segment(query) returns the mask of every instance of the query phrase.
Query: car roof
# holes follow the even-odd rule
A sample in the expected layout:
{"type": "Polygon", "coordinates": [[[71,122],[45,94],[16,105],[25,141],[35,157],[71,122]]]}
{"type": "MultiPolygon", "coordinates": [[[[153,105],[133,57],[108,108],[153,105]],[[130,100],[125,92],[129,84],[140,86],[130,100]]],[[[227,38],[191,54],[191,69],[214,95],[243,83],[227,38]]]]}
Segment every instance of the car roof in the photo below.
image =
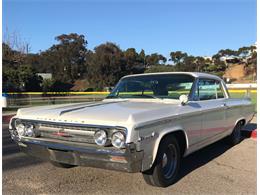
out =
{"type": "Polygon", "coordinates": [[[150,73],[138,74],[128,75],[123,77],[123,78],[134,77],[139,76],[154,75],[158,75],[173,74],[183,74],[190,75],[196,78],[207,78],[211,79],[222,80],[221,78],[215,75],[210,74],[206,73],[198,72],[159,72],[155,73],[150,73]]]}

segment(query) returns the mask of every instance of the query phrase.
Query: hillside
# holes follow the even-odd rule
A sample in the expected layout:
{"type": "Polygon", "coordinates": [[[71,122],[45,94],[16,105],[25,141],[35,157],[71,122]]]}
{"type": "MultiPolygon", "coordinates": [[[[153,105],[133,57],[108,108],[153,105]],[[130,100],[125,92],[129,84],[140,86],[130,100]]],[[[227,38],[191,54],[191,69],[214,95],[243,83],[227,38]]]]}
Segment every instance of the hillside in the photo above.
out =
{"type": "Polygon", "coordinates": [[[226,70],[224,75],[222,76],[225,78],[229,78],[232,82],[233,83],[247,83],[254,82],[256,77],[255,73],[248,71],[246,65],[244,64],[230,64],[226,70]]]}

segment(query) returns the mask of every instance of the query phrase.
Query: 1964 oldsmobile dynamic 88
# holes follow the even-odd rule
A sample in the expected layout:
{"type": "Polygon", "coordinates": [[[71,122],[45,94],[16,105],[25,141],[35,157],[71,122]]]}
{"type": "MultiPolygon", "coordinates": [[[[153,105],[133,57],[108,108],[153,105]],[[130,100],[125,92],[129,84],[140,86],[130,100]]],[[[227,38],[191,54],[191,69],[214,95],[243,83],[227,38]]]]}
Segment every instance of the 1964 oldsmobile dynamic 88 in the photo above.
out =
{"type": "Polygon", "coordinates": [[[62,105],[44,106],[19,109],[16,116],[11,119],[9,127],[12,138],[18,143],[22,151],[34,156],[49,160],[56,166],[67,168],[78,166],[88,166],[130,172],[142,172],[145,181],[149,184],[162,187],[170,185],[177,181],[182,157],[186,156],[197,150],[225,137],[233,145],[239,143],[241,127],[251,120],[255,108],[248,99],[231,99],[224,83],[219,77],[204,73],[172,72],[170,73],[155,73],[126,76],[122,78],[107,98],[102,101],[93,103],[82,103],[62,105]]]}

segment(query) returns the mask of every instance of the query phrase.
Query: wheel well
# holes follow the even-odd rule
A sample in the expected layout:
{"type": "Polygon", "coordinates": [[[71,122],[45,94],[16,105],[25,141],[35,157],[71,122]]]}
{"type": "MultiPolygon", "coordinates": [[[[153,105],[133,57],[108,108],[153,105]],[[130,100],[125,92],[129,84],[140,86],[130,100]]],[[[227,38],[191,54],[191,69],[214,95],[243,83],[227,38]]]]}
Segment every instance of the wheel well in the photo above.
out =
{"type": "Polygon", "coordinates": [[[237,121],[236,125],[237,124],[241,122],[242,126],[246,124],[246,120],[244,119],[242,119],[238,121],[237,121]]]}
{"type": "Polygon", "coordinates": [[[175,136],[179,144],[181,152],[181,156],[183,156],[186,150],[187,146],[186,138],[184,132],[182,130],[178,130],[173,132],[172,132],[165,135],[163,137],[161,141],[166,137],[171,136],[175,136]]]}

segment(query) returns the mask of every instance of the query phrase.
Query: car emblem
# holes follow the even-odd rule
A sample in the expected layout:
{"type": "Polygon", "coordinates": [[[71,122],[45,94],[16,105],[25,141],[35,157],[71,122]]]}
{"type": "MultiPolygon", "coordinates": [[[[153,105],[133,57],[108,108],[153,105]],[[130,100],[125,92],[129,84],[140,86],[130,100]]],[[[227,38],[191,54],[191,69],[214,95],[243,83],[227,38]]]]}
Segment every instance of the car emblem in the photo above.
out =
{"type": "Polygon", "coordinates": [[[62,128],[58,130],[59,131],[52,134],[56,136],[67,137],[73,137],[73,136],[66,132],[65,132],[63,128],[62,128]]]}

